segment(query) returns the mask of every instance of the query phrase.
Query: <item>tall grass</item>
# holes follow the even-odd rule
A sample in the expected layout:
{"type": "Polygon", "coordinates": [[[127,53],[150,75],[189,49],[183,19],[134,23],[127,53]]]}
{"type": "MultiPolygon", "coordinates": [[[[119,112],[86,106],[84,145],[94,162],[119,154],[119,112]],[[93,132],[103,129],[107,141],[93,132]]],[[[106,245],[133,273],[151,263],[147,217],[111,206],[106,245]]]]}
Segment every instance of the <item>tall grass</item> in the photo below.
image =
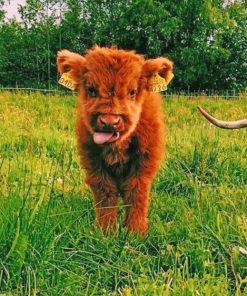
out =
{"type": "Polygon", "coordinates": [[[80,168],[76,151],[74,131],[75,96],[64,96],[18,93],[0,92],[0,292],[4,295],[180,295],[247,295],[247,130],[229,131],[216,129],[206,122],[195,109],[199,103],[219,117],[233,119],[246,117],[247,111],[246,99],[224,100],[209,100],[205,98],[195,100],[166,98],[164,104],[168,132],[167,159],[153,185],[150,215],[150,232],[144,239],[126,233],[120,223],[115,233],[110,236],[103,236],[100,230],[93,226],[94,216],[90,190],[83,185],[83,172],[80,168]]]}

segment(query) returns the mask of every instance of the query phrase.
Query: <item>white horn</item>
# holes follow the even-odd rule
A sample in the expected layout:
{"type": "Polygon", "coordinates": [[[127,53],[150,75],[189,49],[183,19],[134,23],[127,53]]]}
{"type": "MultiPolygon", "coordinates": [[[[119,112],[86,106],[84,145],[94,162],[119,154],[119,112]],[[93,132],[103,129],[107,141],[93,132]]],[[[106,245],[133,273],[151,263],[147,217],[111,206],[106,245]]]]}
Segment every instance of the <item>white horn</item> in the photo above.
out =
{"type": "Polygon", "coordinates": [[[219,120],[215,118],[209,114],[203,109],[199,106],[197,108],[206,119],[213,124],[218,127],[225,129],[238,129],[247,127],[247,119],[244,119],[236,121],[225,121],[219,120]]]}

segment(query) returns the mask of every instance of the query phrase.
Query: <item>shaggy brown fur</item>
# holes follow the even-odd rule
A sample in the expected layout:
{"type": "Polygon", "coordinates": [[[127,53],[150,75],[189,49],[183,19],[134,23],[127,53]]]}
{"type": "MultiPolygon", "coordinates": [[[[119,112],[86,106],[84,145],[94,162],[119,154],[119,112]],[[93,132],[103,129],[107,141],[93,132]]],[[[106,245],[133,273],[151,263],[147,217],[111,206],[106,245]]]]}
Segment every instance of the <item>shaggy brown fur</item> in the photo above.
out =
{"type": "Polygon", "coordinates": [[[117,205],[119,196],[123,198],[126,209],[125,224],[128,230],[144,236],[148,228],[148,217],[149,196],[151,185],[163,159],[165,150],[165,129],[162,111],[162,95],[150,91],[150,80],[158,73],[164,77],[168,77],[172,70],[172,62],[165,58],[146,59],[132,51],[121,50],[114,48],[102,48],[95,46],[83,56],[64,50],[58,52],[57,63],[60,74],[70,72],[80,91],[78,107],[77,129],[78,145],[81,163],[86,173],[86,182],[92,189],[96,213],[96,221],[104,231],[114,226],[116,222],[118,209],[117,205]]]}

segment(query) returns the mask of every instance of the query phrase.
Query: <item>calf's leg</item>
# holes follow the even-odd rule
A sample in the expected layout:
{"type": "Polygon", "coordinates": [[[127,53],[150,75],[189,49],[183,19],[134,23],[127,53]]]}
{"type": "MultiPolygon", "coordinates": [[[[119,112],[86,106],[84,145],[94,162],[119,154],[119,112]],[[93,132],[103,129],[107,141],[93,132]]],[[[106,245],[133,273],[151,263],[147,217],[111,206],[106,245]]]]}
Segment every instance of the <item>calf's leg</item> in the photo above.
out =
{"type": "Polygon", "coordinates": [[[87,182],[90,186],[92,190],[94,199],[95,215],[95,223],[101,227],[103,232],[105,233],[115,227],[118,212],[117,201],[118,203],[117,194],[117,190],[116,186],[112,183],[110,179],[102,178],[101,177],[100,181],[91,183],[89,179],[87,182]]]}
{"type": "Polygon", "coordinates": [[[151,180],[143,178],[137,179],[139,178],[134,178],[129,180],[125,183],[124,190],[124,201],[126,205],[125,225],[129,231],[136,233],[141,236],[145,235],[148,229],[148,217],[149,197],[151,182],[151,180]]]}

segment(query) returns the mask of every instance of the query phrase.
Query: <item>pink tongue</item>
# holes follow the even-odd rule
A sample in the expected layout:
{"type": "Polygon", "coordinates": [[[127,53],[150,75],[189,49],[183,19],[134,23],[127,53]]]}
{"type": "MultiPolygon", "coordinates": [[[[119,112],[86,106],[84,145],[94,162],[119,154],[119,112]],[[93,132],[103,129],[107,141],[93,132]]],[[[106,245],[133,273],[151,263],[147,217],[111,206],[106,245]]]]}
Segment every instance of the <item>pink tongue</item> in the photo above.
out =
{"type": "Polygon", "coordinates": [[[113,134],[114,133],[107,133],[99,132],[95,132],[93,135],[93,139],[96,144],[102,144],[108,141],[112,138],[113,134]]]}

